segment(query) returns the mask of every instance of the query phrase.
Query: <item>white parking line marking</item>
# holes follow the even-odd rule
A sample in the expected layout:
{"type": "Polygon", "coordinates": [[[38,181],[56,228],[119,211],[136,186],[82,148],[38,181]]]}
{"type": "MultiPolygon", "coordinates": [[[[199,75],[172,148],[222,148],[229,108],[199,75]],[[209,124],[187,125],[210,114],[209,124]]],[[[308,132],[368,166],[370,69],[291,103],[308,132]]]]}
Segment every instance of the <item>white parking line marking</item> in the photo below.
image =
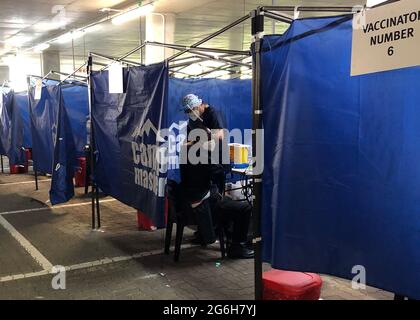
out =
{"type": "Polygon", "coordinates": [[[18,242],[34,259],[44,270],[50,270],[53,266],[30,242],[11,225],[6,219],[1,216],[0,217],[0,225],[2,225],[18,242]]]}
{"type": "MultiPolygon", "coordinates": [[[[91,205],[91,202],[84,202],[82,203],[78,203],[62,205],[54,206],[48,206],[40,208],[27,209],[19,210],[12,211],[0,212],[0,216],[5,215],[21,213],[32,212],[43,211],[53,209],[57,209],[75,207],[80,206],[91,205]]],[[[115,199],[107,199],[103,200],[98,201],[101,203],[105,203],[114,201],[118,201],[115,199]]]]}
{"type": "MultiPolygon", "coordinates": [[[[84,269],[91,268],[97,266],[106,265],[119,262],[132,260],[140,258],[149,256],[153,256],[163,254],[163,249],[157,249],[159,250],[154,250],[135,254],[126,256],[119,256],[111,258],[106,258],[94,261],[83,263],[67,266],[65,268],[66,271],[71,271],[84,269]]],[[[7,276],[0,277],[0,282],[7,282],[16,280],[42,276],[50,274],[51,267],[50,269],[24,274],[11,275],[7,276]]],[[[182,249],[186,249],[195,247],[199,247],[199,245],[185,244],[181,246],[182,249]]],[[[145,279],[157,276],[158,275],[150,274],[143,277],[141,277],[145,279]]],[[[174,250],[174,246],[170,249],[174,250]]]]}
{"type": "MultiPolygon", "coordinates": [[[[0,183],[0,186],[8,186],[15,185],[28,184],[32,184],[36,182],[34,181],[21,181],[23,182],[18,182],[4,183],[0,183]]],[[[41,179],[43,180],[38,180],[38,182],[47,182],[52,180],[50,179],[41,179]]]]}

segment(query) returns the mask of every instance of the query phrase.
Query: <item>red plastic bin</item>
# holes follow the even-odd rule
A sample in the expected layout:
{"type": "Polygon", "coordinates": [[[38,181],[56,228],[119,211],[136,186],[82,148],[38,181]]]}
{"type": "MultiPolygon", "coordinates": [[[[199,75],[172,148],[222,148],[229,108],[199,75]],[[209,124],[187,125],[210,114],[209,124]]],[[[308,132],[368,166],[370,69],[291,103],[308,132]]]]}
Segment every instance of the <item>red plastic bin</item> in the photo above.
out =
{"type": "Polygon", "coordinates": [[[79,158],[78,159],[78,168],[75,173],[75,187],[85,187],[86,179],[86,159],[85,157],[81,157],[79,158]]]}
{"type": "Polygon", "coordinates": [[[23,174],[28,172],[28,168],[27,166],[17,165],[11,165],[10,168],[10,174],[23,174]]]}
{"type": "Polygon", "coordinates": [[[25,149],[25,156],[24,169],[25,173],[28,173],[29,164],[29,160],[33,159],[32,158],[31,150],[29,149],[25,149]]]}
{"type": "Polygon", "coordinates": [[[140,211],[138,211],[137,214],[138,229],[142,231],[153,231],[157,230],[157,227],[154,225],[152,220],[143,213],[140,211]]]}
{"type": "Polygon", "coordinates": [[[295,272],[274,269],[263,273],[263,300],[318,300],[321,294],[322,280],[318,274],[302,272],[295,272]]]}

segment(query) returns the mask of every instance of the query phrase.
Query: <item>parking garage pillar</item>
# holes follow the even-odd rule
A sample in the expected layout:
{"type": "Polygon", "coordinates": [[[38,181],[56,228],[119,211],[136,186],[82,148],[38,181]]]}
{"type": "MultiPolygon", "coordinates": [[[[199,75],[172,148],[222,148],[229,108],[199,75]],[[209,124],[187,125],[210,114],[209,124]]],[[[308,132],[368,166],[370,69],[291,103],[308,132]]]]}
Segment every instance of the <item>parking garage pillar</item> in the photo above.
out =
{"type": "MultiPolygon", "coordinates": [[[[42,75],[45,76],[48,72],[52,70],[56,71],[60,71],[60,56],[58,51],[48,50],[47,51],[43,51],[41,55],[42,69],[42,75]]],[[[60,80],[59,76],[55,75],[50,75],[49,78],[57,79],[60,80]]]]}
{"type": "MultiPolygon", "coordinates": [[[[165,43],[174,43],[175,22],[175,14],[162,14],[154,13],[146,16],[146,30],[145,35],[146,41],[153,41],[165,43]]],[[[154,46],[147,46],[145,51],[146,55],[145,59],[145,63],[148,64],[160,62],[169,57],[174,53],[174,50],[166,48],[154,46]]]]}

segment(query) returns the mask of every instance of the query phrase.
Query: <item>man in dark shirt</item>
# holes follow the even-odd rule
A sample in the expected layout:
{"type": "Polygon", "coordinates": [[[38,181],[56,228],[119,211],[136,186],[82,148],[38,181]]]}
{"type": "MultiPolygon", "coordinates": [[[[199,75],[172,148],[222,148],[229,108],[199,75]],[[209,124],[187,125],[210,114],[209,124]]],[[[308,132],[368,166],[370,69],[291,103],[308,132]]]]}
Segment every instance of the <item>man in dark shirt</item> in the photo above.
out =
{"type": "MultiPolygon", "coordinates": [[[[251,213],[251,207],[246,203],[239,203],[222,196],[224,190],[225,178],[225,168],[221,163],[217,164],[205,163],[192,164],[191,159],[187,157],[187,162],[180,165],[181,173],[181,184],[186,200],[190,205],[197,222],[200,237],[203,244],[213,243],[216,239],[214,229],[217,224],[225,226],[233,223],[233,229],[232,242],[228,249],[228,256],[232,258],[253,258],[253,251],[246,247],[246,243],[251,213]]],[[[196,95],[190,94],[184,98],[183,103],[185,112],[189,115],[188,133],[195,129],[202,129],[206,134],[208,139],[205,141],[188,141],[183,151],[188,153],[189,148],[197,143],[201,144],[200,152],[210,152],[214,151],[219,153],[219,161],[222,161],[221,146],[221,142],[224,137],[222,121],[220,115],[212,108],[204,103],[196,95]],[[215,139],[219,139],[218,144],[220,149],[216,151],[211,141],[215,139]]]]}

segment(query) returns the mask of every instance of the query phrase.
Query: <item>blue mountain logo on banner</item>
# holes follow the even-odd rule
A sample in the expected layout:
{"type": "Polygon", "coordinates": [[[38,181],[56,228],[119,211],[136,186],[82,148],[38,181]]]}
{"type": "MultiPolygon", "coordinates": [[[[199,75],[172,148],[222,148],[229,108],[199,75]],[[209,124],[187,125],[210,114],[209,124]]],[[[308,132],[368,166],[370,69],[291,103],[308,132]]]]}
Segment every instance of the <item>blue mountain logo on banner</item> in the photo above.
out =
{"type": "Polygon", "coordinates": [[[134,176],[135,184],[154,193],[157,197],[163,197],[166,181],[166,177],[163,176],[168,169],[163,157],[166,157],[166,148],[160,145],[162,143],[166,141],[161,137],[160,132],[148,118],[143,125],[137,127],[132,134],[132,151],[134,167],[134,176]]]}
{"type": "Polygon", "coordinates": [[[188,121],[180,121],[179,123],[173,122],[168,129],[168,140],[167,144],[168,156],[168,168],[172,170],[179,169],[179,162],[181,146],[185,141],[187,137],[187,127],[188,121]]]}

